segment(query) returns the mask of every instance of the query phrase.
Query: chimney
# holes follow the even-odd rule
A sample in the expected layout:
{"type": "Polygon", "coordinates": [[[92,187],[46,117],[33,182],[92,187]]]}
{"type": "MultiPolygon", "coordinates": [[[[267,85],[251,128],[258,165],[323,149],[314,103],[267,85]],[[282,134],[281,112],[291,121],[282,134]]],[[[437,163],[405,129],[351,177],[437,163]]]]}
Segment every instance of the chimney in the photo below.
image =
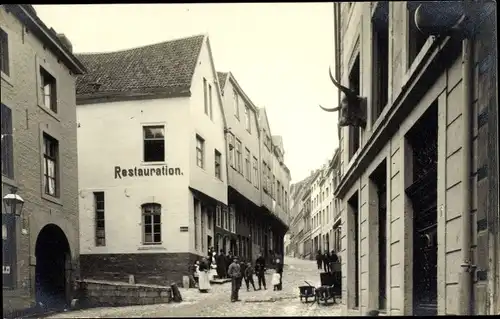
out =
{"type": "Polygon", "coordinates": [[[71,53],[73,52],[73,48],[71,43],[67,37],[62,33],[58,34],[57,35],[58,38],[62,43],[71,53]]]}

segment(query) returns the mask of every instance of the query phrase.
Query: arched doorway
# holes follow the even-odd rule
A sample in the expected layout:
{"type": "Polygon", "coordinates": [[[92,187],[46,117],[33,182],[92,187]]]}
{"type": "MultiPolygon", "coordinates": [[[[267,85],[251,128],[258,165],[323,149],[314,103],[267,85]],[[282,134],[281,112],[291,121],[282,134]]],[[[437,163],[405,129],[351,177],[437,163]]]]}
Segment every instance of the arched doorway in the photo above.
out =
{"type": "Polygon", "coordinates": [[[45,307],[52,308],[58,308],[67,306],[70,300],[70,290],[71,286],[70,281],[71,276],[70,272],[71,256],[69,244],[64,232],[57,225],[49,224],[42,228],[37,238],[35,251],[36,263],[35,277],[36,291],[36,301],[42,303],[45,307]]]}
{"type": "Polygon", "coordinates": [[[326,251],[330,252],[330,237],[328,233],[325,236],[325,247],[326,251]]]}

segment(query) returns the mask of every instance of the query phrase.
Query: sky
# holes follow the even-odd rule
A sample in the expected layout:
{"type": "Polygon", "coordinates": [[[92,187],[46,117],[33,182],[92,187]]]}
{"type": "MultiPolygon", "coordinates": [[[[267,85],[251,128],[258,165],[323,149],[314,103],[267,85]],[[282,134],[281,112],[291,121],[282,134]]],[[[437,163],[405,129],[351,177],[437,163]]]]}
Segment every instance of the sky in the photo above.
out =
{"type": "Polygon", "coordinates": [[[116,51],[204,33],[209,36],[216,69],[224,72],[231,71],[245,92],[258,107],[266,107],[272,135],[282,135],[285,151],[285,163],[291,172],[293,182],[300,181],[333,157],[335,149],[338,145],[337,124],[337,113],[326,113],[319,108],[318,104],[328,107],[336,107],[337,91],[329,80],[328,71],[329,66],[334,66],[333,33],[333,3],[265,3],[231,4],[218,3],[214,4],[136,4],[102,5],[34,5],[37,13],[47,26],[65,34],[71,42],[75,53],[116,51]]]}

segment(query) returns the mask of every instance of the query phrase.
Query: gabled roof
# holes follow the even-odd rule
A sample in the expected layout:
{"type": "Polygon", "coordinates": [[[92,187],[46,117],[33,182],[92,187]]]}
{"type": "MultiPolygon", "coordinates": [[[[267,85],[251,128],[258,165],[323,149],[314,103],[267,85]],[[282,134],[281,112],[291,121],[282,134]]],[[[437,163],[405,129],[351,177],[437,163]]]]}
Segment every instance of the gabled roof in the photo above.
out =
{"type": "Polygon", "coordinates": [[[222,94],[224,94],[224,90],[227,77],[228,76],[228,72],[217,72],[217,75],[220,89],[222,94]]]}
{"type": "Polygon", "coordinates": [[[38,16],[32,5],[28,4],[7,4],[2,6],[4,6],[6,11],[10,12],[16,16],[23,25],[29,29],[46,47],[50,49],[52,53],[56,55],[66,66],[70,70],[75,74],[82,74],[87,71],[81,61],[62,43],[54,29],[50,28],[50,30],[38,16]]]}
{"type": "Polygon", "coordinates": [[[164,94],[168,96],[189,96],[192,79],[205,36],[204,34],[188,37],[126,50],[106,53],[77,54],[89,72],[77,79],[76,88],[78,98],[93,97],[104,97],[129,96],[135,94],[164,94]]]}

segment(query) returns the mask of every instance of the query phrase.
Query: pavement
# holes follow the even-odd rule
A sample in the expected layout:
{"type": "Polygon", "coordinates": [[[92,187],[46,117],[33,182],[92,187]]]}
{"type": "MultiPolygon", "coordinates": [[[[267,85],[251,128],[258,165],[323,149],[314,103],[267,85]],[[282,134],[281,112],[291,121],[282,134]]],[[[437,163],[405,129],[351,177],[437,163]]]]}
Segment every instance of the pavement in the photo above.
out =
{"type": "Polygon", "coordinates": [[[317,270],[315,261],[297,259],[290,257],[285,257],[285,263],[283,277],[283,290],[274,292],[271,284],[271,270],[266,276],[267,290],[247,291],[244,282],[239,294],[240,302],[230,302],[231,284],[213,285],[208,293],[202,294],[196,289],[188,289],[180,288],[183,299],[182,303],[176,303],[119,307],[97,308],[74,311],[70,311],[50,316],[46,318],[89,318],[144,317],[211,316],[228,317],[269,316],[341,316],[340,305],[328,305],[313,303],[306,304],[301,302],[298,296],[298,286],[305,285],[305,281],[315,286],[319,284],[319,270],[317,270]]]}

